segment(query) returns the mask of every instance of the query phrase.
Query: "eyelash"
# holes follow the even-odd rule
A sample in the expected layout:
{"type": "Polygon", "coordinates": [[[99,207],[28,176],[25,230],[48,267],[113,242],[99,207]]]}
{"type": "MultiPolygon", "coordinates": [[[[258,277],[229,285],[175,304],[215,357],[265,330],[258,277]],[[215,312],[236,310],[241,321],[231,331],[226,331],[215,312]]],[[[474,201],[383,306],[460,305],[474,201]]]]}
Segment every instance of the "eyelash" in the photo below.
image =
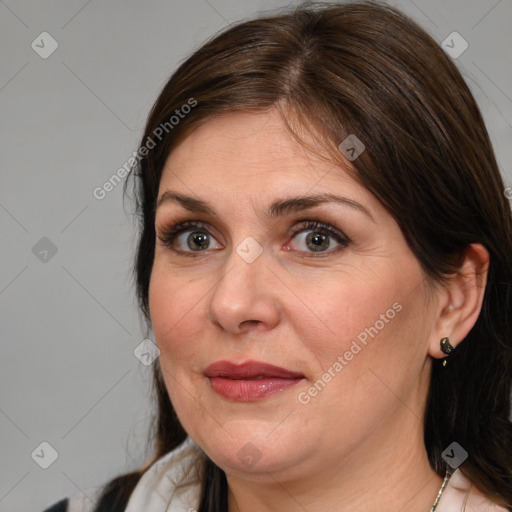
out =
{"type": "MultiPolygon", "coordinates": [[[[305,220],[298,223],[291,231],[289,236],[293,238],[299,233],[310,230],[321,234],[330,235],[336,242],[340,244],[337,248],[327,251],[319,251],[318,253],[308,252],[311,257],[320,257],[333,254],[346,247],[351,243],[351,239],[332,226],[318,221],[305,220]]],[[[187,231],[195,231],[204,230],[209,236],[213,236],[209,233],[207,224],[199,221],[186,221],[172,225],[165,229],[158,235],[158,239],[167,247],[177,253],[190,257],[197,257],[206,251],[182,251],[174,248],[173,244],[177,236],[187,231]]],[[[300,253],[306,251],[296,251],[300,253]]]]}

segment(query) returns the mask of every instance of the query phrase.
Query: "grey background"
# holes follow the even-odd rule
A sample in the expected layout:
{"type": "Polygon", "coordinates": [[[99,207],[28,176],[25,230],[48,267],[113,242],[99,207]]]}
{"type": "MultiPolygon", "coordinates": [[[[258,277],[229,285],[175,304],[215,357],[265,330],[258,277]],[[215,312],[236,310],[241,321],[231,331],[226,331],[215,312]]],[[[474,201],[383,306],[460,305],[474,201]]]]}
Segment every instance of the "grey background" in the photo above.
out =
{"type": "MultiPolygon", "coordinates": [[[[95,199],[92,192],[112,176],[136,150],[146,115],[161,87],[180,61],[212,34],[228,24],[265,10],[293,3],[284,1],[214,0],[163,1],[8,0],[0,1],[1,76],[0,80],[1,142],[0,226],[2,231],[0,282],[2,349],[0,361],[0,511],[36,512],[79,489],[100,484],[120,473],[135,468],[145,460],[145,439],[150,411],[149,381],[150,369],[132,355],[143,338],[130,281],[130,266],[134,248],[134,224],[129,209],[123,209],[121,183],[102,200],[95,199]],[[41,32],[48,31],[60,46],[48,59],[42,59],[30,46],[41,32]],[[58,452],[58,457],[48,469],[42,469],[30,455],[45,440],[58,452]],[[46,262],[40,261],[47,242],[37,242],[45,236],[58,248],[56,254],[48,253],[46,262]]],[[[469,47],[457,60],[482,109],[507,185],[512,185],[512,71],[511,0],[408,0],[392,2],[420,22],[440,43],[455,30],[469,42],[469,47]]]]}

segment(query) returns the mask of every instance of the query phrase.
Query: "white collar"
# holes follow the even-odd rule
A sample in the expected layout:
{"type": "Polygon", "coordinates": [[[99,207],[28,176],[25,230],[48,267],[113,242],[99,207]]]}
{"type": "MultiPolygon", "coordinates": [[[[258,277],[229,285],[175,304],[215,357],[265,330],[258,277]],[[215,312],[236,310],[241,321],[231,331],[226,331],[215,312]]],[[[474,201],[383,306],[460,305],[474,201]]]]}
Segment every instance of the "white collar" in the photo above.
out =
{"type": "Polygon", "coordinates": [[[188,436],[186,441],[176,449],[170,452],[158,460],[146,471],[137,484],[128,502],[125,512],[141,512],[145,511],[158,512],[186,512],[197,511],[199,507],[201,488],[200,479],[202,475],[204,463],[204,458],[201,450],[188,436]]]}

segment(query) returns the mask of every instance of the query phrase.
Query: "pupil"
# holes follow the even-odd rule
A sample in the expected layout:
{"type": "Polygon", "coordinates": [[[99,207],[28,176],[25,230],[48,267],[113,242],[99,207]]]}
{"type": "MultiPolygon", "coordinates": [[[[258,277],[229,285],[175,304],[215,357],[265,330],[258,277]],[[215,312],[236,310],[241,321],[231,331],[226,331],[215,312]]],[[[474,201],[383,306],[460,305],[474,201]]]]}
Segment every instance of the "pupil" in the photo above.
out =
{"type": "Polygon", "coordinates": [[[201,249],[205,249],[209,247],[209,242],[206,233],[195,232],[190,234],[187,241],[189,248],[193,250],[198,248],[201,249]]]}
{"type": "Polygon", "coordinates": [[[328,236],[320,233],[310,233],[306,238],[306,244],[312,243],[313,244],[311,248],[315,251],[319,251],[328,248],[329,242],[328,236]]]}

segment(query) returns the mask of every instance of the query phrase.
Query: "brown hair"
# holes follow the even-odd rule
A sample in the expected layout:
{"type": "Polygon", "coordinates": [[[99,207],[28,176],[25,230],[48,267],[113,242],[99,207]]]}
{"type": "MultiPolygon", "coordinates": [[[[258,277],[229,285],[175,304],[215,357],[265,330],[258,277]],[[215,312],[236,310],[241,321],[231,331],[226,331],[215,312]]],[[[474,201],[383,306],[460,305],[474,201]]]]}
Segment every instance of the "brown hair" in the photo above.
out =
{"type": "MultiPolygon", "coordinates": [[[[457,270],[460,256],[469,243],[482,243],[490,253],[490,266],[481,314],[472,330],[450,357],[447,369],[434,360],[424,422],[424,439],[431,467],[442,477],[448,467],[440,454],[455,440],[470,454],[460,470],[485,494],[498,503],[512,503],[512,425],[509,419],[512,376],[512,216],[489,137],[475,100],[453,62],[424,30],[396,9],[376,2],[358,2],[340,5],[314,4],[230,26],[201,47],[177,69],[161,92],[149,116],[140,147],[147,146],[159,127],[166,126],[165,134],[132,171],[141,230],[134,269],[140,308],[149,323],[148,291],[155,246],[154,209],[164,162],[174,147],[195,128],[215,116],[235,111],[258,112],[277,107],[297,138],[297,126],[308,131],[318,144],[313,150],[325,149],[335,163],[344,164],[337,146],[350,134],[355,134],[367,148],[353,163],[355,177],[380,200],[398,223],[410,247],[432,282],[441,282],[457,270]],[[192,99],[198,103],[171,128],[168,122],[173,113],[192,99]]],[[[138,477],[157,459],[177,447],[186,437],[170,402],[157,362],[153,370],[158,407],[154,432],[156,444],[154,458],[137,473],[138,477]]],[[[209,460],[203,482],[201,512],[226,510],[226,480],[223,471],[209,460]]],[[[126,494],[138,479],[126,480],[126,494]]]]}

